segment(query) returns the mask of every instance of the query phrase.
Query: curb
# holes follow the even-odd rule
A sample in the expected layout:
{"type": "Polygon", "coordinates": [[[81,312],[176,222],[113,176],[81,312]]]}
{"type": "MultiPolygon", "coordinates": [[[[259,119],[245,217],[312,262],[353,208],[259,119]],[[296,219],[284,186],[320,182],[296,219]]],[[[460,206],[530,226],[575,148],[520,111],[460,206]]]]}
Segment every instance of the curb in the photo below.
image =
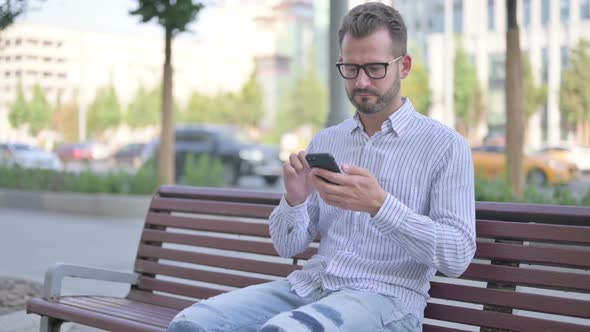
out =
{"type": "Polygon", "coordinates": [[[38,315],[31,314],[27,314],[25,309],[18,311],[3,315],[0,316],[0,331],[7,332],[30,332],[39,330],[40,318],[38,315]]]}
{"type": "Polygon", "coordinates": [[[110,194],[98,193],[94,194],[84,193],[78,193],[25,191],[6,189],[0,189],[0,207],[30,210],[41,210],[53,212],[91,215],[130,218],[144,218],[152,196],[146,195],[134,195],[110,194]]]}

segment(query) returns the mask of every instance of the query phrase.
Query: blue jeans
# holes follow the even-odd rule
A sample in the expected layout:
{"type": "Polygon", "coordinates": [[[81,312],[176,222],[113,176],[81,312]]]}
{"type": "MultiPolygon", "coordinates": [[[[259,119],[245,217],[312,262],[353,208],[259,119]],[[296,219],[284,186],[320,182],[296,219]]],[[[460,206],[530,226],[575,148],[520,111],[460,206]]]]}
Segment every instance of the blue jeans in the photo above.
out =
{"type": "Polygon", "coordinates": [[[421,331],[421,322],[409,312],[397,298],[385,296],[374,292],[354,290],[348,288],[332,292],[325,292],[319,290],[307,297],[301,297],[291,290],[290,283],[286,280],[278,280],[225,293],[197,303],[177,314],[167,329],[168,332],[204,332],[255,331],[266,332],[303,331],[307,332],[340,331],[421,331]]]}

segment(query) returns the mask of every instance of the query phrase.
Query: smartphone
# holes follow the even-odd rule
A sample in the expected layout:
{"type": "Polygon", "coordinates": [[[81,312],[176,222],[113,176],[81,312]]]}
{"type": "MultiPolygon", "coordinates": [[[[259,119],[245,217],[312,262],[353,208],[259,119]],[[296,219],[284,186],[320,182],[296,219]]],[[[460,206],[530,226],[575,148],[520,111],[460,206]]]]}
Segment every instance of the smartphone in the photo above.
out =
{"type": "Polygon", "coordinates": [[[306,155],[306,160],[311,168],[317,167],[330,171],[340,173],[341,171],[337,163],[332,155],[328,153],[311,153],[306,155]]]}

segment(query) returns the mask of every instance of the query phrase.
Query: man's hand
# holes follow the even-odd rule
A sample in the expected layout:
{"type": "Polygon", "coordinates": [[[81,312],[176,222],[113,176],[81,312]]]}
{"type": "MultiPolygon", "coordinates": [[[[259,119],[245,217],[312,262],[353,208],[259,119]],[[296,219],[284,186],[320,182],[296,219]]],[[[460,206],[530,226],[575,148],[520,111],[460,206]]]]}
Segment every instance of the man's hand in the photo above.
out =
{"type": "Polygon", "coordinates": [[[289,158],[289,160],[284,163],[283,167],[285,190],[286,190],[285,199],[290,206],[295,206],[304,202],[310,194],[314,192],[314,188],[311,182],[311,170],[305,158],[305,151],[301,151],[297,154],[292,153],[289,158]]]}
{"type": "Polygon", "coordinates": [[[313,183],[320,196],[327,204],[347,210],[369,212],[371,216],[375,216],[383,204],[387,196],[387,192],[383,190],[369,170],[344,164],[343,163],[342,168],[343,173],[336,173],[317,168],[311,170],[313,183]],[[328,184],[325,180],[332,182],[328,184]]]}

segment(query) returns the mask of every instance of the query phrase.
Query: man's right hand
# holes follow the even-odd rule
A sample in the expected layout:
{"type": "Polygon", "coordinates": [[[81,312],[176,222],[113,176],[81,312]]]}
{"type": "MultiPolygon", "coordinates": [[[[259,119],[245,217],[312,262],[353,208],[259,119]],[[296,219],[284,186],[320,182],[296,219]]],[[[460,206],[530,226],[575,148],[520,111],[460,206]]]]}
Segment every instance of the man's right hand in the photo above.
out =
{"type": "Polygon", "coordinates": [[[289,158],[289,160],[284,163],[283,167],[284,181],[286,193],[285,198],[287,202],[290,206],[295,206],[304,202],[315,190],[311,181],[311,169],[305,158],[306,152],[301,150],[298,154],[292,153],[289,158]]]}

